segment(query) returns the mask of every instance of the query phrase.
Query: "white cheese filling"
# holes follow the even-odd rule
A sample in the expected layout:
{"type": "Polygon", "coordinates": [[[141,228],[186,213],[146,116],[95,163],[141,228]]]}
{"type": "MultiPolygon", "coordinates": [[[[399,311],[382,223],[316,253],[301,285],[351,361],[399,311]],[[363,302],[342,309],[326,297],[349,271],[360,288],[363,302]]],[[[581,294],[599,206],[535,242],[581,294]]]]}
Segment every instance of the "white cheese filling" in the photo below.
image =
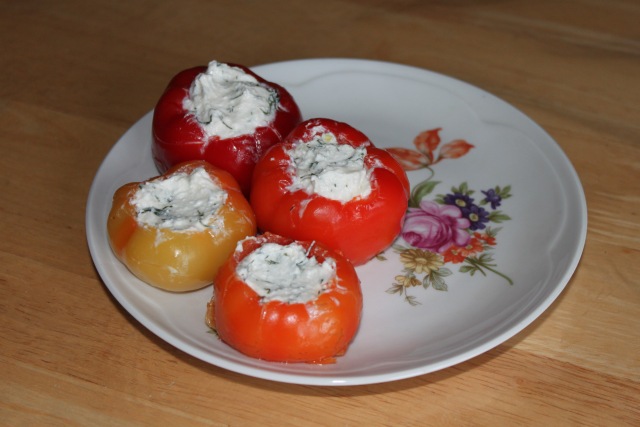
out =
{"type": "Polygon", "coordinates": [[[334,134],[326,132],[305,143],[301,141],[295,143],[287,153],[291,161],[289,171],[293,179],[291,184],[287,189],[291,191],[303,190],[309,194],[316,194],[326,198],[339,201],[343,203],[358,197],[367,197],[371,191],[370,171],[364,166],[364,159],[366,155],[366,150],[363,146],[355,148],[346,144],[339,144],[334,134]]]}
{"type": "Polygon", "coordinates": [[[217,136],[221,138],[230,138],[255,132],[256,128],[266,126],[274,120],[279,101],[278,94],[276,90],[258,82],[256,78],[240,69],[223,63],[212,61],[208,66],[207,70],[196,77],[190,87],[189,94],[183,101],[183,108],[190,113],[200,125],[208,137],[217,136]]]}
{"type": "Polygon", "coordinates": [[[170,229],[174,231],[201,231],[216,226],[218,209],[226,202],[227,192],[220,188],[202,167],[194,169],[191,173],[176,173],[167,178],[143,183],[133,197],[132,202],[135,209],[138,223],[145,226],[170,229]]]}
{"type": "Polygon", "coordinates": [[[263,304],[272,301],[280,301],[291,304],[298,303],[305,303],[316,298],[325,291],[329,282],[336,276],[336,264],[334,259],[328,258],[320,264],[315,257],[308,257],[304,248],[296,242],[285,246],[274,243],[266,243],[245,257],[236,268],[236,272],[240,278],[260,296],[263,304]]]}

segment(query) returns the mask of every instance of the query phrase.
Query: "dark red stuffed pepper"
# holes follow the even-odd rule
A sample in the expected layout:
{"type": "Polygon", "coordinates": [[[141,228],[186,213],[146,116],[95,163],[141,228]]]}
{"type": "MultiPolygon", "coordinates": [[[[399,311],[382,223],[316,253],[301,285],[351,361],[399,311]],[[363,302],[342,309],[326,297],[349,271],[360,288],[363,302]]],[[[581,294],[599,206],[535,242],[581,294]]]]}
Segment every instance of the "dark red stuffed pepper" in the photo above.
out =
{"type": "Polygon", "coordinates": [[[238,182],[244,193],[248,194],[255,164],[269,147],[282,140],[302,119],[300,110],[290,93],[278,84],[267,81],[244,66],[213,61],[207,66],[199,66],[179,72],[170,82],[155,107],[152,128],[153,141],[152,152],[155,163],[161,173],[178,163],[193,160],[204,160],[231,173],[238,182]]]}

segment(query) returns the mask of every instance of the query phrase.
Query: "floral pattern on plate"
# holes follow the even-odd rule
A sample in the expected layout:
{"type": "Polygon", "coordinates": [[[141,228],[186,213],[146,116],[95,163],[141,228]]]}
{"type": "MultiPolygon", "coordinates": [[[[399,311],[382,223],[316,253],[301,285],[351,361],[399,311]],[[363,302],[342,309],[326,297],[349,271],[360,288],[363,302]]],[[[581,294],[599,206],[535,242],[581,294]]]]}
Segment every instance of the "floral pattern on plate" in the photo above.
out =
{"type": "Polygon", "coordinates": [[[408,210],[400,237],[393,246],[393,250],[398,253],[404,268],[401,274],[395,276],[395,281],[387,291],[391,294],[401,294],[410,305],[418,305],[417,297],[409,294],[410,289],[420,286],[442,291],[449,290],[445,278],[453,274],[448,265],[459,265],[458,272],[473,276],[477,273],[484,275],[494,274],[502,278],[509,284],[513,284],[513,280],[499,271],[493,257],[493,252],[497,244],[497,235],[501,228],[492,225],[512,219],[500,209],[504,200],[511,197],[511,186],[497,186],[476,192],[465,182],[451,188],[450,192],[429,197],[441,182],[434,179],[435,173],[433,166],[443,160],[460,158],[476,147],[461,138],[441,144],[440,128],[423,131],[414,140],[415,150],[404,148],[391,148],[387,149],[402,165],[406,171],[426,170],[429,175],[412,189],[408,210]]]}

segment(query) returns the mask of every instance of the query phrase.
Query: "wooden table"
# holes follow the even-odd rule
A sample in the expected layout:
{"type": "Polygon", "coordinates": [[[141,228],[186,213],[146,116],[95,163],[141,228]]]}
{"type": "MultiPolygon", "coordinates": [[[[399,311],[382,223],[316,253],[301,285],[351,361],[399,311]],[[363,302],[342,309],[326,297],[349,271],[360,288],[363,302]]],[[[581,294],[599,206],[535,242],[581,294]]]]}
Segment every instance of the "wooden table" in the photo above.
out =
{"type": "Polygon", "coordinates": [[[13,425],[516,425],[640,425],[640,25],[640,4],[634,0],[512,1],[307,0],[295,1],[129,1],[125,2],[65,0],[56,2],[4,1],[0,4],[0,101],[1,185],[0,260],[1,383],[0,425],[13,425]],[[90,184],[104,156],[123,133],[155,104],[169,77],[179,70],[216,59],[250,65],[313,57],[344,57],[383,60],[421,67],[461,79],[497,95],[528,114],[555,138],[575,166],[585,189],[589,219],[587,242],[580,266],[564,292],[546,312],[522,332],[487,353],[450,368],[419,377],[373,385],[346,387],[316,387],[272,382],[230,372],[195,359],[156,337],[129,315],[110,294],[94,268],[86,243],[84,215],[90,184]]]}

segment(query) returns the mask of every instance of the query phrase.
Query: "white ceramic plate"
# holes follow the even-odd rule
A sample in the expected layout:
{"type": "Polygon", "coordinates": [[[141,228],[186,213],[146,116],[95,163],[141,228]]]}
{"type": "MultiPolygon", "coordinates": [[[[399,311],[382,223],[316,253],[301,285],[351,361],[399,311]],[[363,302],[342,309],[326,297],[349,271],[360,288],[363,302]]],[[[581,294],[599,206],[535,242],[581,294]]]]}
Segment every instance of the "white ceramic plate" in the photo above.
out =
{"type": "MultiPolygon", "coordinates": [[[[346,122],[366,133],[375,144],[384,147],[400,147],[416,150],[412,140],[423,131],[437,128],[442,141],[436,153],[448,142],[462,138],[475,148],[432,165],[433,181],[439,182],[424,200],[435,200],[465,182],[473,191],[474,204],[478,205],[489,188],[510,186],[511,197],[503,199],[497,210],[511,218],[500,224],[484,224],[500,230],[484,264],[493,264],[492,271],[484,268],[472,275],[465,263],[445,262],[438,272],[451,272],[436,287],[446,284],[448,291],[416,286],[399,289],[403,293],[389,293],[404,275],[423,280],[425,273],[402,263],[397,249],[384,252],[384,260],[376,259],[358,269],[364,293],[364,308],[361,327],[346,355],[331,365],[285,364],[271,363],[245,357],[218,340],[205,326],[203,319],[212,288],[178,295],[160,291],[139,281],[113,256],[108,243],[105,226],[113,192],[124,183],[144,180],[157,174],[150,153],[150,112],[123,135],[102,163],[91,188],[86,213],[87,238],[95,266],[109,290],[128,312],[163,340],[197,358],[226,369],[256,377],[285,382],[316,385],[358,385],[396,380],[425,374],[460,363],[497,346],[529,325],[558,297],[577,267],[585,241],[587,221],[584,193],[572,165],[553,139],[529,118],[500,99],[466,83],[421,69],[390,63],[345,59],[312,59],[271,64],[253,68],[259,74],[286,87],[297,100],[305,118],[327,117],[346,122]]],[[[413,188],[430,176],[428,168],[407,172],[413,188]]],[[[493,212],[489,205],[484,205],[485,212],[493,212]]]]}

